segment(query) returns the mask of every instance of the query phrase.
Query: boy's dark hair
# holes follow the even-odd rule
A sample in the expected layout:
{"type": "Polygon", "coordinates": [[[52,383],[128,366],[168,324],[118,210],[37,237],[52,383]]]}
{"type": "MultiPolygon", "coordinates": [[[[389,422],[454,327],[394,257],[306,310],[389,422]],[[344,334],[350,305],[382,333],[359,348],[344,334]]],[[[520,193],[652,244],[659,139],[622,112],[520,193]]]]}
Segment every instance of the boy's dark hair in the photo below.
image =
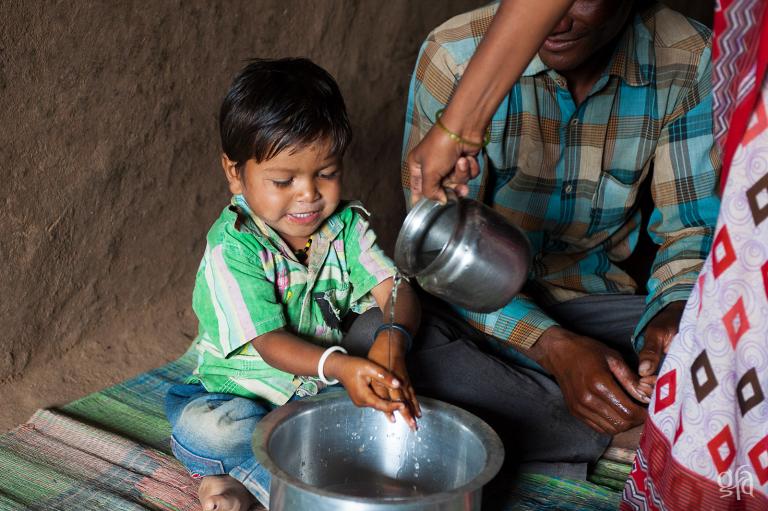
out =
{"type": "Polygon", "coordinates": [[[351,130],[344,102],[338,87],[331,75],[322,68],[305,58],[271,59],[254,59],[236,76],[221,106],[219,120],[220,133],[223,153],[241,169],[247,160],[254,158],[258,163],[271,159],[288,147],[305,145],[324,138],[329,139],[332,154],[341,158],[351,140],[351,130]]]}

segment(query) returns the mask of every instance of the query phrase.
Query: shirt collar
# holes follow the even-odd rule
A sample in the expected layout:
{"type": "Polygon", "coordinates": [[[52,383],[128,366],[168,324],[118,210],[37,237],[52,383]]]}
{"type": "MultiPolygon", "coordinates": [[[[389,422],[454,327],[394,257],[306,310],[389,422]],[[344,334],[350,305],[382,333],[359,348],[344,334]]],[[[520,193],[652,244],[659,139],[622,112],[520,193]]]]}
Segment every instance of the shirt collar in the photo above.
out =
{"type": "MultiPolygon", "coordinates": [[[[288,254],[293,254],[293,252],[287,244],[272,227],[271,227],[259,217],[253,213],[244,196],[239,194],[233,196],[230,203],[230,208],[239,213],[244,220],[243,225],[247,230],[261,239],[268,242],[272,246],[288,254]]],[[[344,224],[339,217],[338,213],[349,207],[362,207],[356,202],[342,202],[335,212],[323,223],[313,236],[317,235],[321,239],[330,241],[336,238],[339,233],[343,230],[344,224]]]]}
{"type": "Polygon", "coordinates": [[[268,240],[273,246],[280,247],[285,243],[275,231],[259,217],[253,213],[244,196],[239,194],[233,196],[230,202],[230,208],[238,214],[238,220],[242,221],[242,225],[245,229],[263,240],[268,240]]]}
{"type": "MultiPolygon", "coordinates": [[[[635,14],[633,21],[629,23],[617,40],[616,48],[606,69],[598,82],[607,76],[617,76],[630,86],[644,86],[650,84],[649,72],[651,67],[652,43],[651,36],[644,24],[642,14],[635,14]]],[[[522,74],[524,76],[534,76],[540,73],[550,71],[549,67],[542,61],[537,53],[522,74]]]]}

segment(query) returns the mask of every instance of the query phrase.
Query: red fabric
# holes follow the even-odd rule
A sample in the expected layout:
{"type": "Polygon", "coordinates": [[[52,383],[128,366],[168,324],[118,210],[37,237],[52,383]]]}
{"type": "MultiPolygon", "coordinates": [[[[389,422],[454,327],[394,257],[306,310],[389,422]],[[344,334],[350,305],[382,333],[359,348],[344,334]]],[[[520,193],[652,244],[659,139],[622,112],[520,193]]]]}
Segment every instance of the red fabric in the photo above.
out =
{"type": "MultiPolygon", "coordinates": [[[[726,139],[721,141],[722,157],[723,161],[721,175],[721,192],[725,185],[735,150],[742,141],[759,96],[760,90],[768,65],[768,9],[764,0],[761,10],[760,20],[754,27],[742,27],[744,40],[751,41],[753,35],[757,46],[755,65],[755,78],[744,98],[740,101],[728,112],[723,113],[723,120],[728,128],[726,139]]],[[[730,8],[738,9],[738,0],[721,0],[720,7],[715,13],[714,21],[715,41],[713,47],[713,60],[716,67],[723,53],[720,42],[718,37],[728,28],[724,13],[730,8]]],[[[741,76],[733,77],[732,85],[738,88],[748,73],[752,71],[751,62],[747,62],[741,76]]],[[[720,93],[734,94],[735,91],[732,86],[729,90],[720,93]]]]}
{"type": "MultiPolygon", "coordinates": [[[[735,489],[726,490],[716,483],[695,473],[679,463],[673,458],[669,441],[656,427],[652,421],[647,421],[642,435],[638,452],[645,456],[636,458],[629,479],[627,488],[632,487],[647,497],[646,509],[653,510],[658,509],[659,502],[653,502],[653,495],[660,496],[666,509],[681,510],[728,510],[765,511],[768,507],[768,498],[757,491],[747,498],[744,494],[736,500],[735,489]],[[654,481],[653,489],[647,486],[647,481],[654,481]]],[[[636,509],[625,499],[621,505],[621,511],[631,511],[636,509]]]]}

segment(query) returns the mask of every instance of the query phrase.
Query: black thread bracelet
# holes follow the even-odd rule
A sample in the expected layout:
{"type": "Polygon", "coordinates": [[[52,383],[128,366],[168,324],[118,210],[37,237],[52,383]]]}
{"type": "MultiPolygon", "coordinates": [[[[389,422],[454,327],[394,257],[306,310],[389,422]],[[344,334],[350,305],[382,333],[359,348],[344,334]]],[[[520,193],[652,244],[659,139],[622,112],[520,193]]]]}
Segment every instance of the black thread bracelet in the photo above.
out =
{"type": "Polygon", "coordinates": [[[405,337],[406,341],[406,352],[409,352],[412,346],[413,340],[411,335],[407,329],[401,324],[397,323],[382,323],[376,330],[373,336],[374,342],[378,335],[382,332],[387,329],[392,329],[397,330],[403,333],[405,337]]]}

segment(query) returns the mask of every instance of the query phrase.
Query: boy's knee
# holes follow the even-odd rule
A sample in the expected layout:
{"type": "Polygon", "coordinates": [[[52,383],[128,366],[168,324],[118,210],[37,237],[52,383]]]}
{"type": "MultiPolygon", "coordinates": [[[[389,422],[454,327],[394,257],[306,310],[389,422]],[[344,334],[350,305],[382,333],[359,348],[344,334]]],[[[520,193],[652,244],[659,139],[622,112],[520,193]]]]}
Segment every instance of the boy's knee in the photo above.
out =
{"type": "Polygon", "coordinates": [[[184,408],[172,429],[175,440],[190,451],[219,453],[225,455],[232,453],[250,452],[251,437],[257,423],[269,410],[261,404],[251,399],[233,396],[228,399],[222,399],[213,394],[195,399],[184,408]]]}

